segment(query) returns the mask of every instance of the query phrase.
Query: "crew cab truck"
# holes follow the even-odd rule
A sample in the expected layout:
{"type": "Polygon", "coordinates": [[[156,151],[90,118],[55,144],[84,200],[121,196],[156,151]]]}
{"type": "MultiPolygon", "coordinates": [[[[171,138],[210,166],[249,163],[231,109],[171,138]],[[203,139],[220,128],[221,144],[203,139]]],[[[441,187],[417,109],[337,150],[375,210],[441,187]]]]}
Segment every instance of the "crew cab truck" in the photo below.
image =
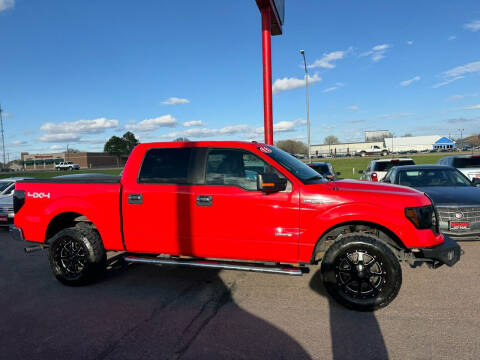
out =
{"type": "Polygon", "coordinates": [[[92,178],[88,177],[28,180],[17,183],[14,196],[15,226],[11,231],[14,238],[39,243],[34,248],[48,248],[51,269],[58,280],[69,285],[85,284],[95,280],[106,267],[106,251],[125,251],[124,261],[255,271],[299,276],[308,271],[308,266],[321,263],[320,271],[327,291],[341,304],[357,310],[374,310],[387,305],[396,297],[402,282],[402,273],[399,261],[426,262],[434,267],[444,264],[451,266],[460,259],[461,250],[457,243],[439,232],[436,211],[428,197],[414,189],[386,184],[344,180],[329,182],[305,164],[279,149],[265,144],[237,142],[171,142],[139,144],[130,155],[121,177],[92,178]]]}
{"type": "Polygon", "coordinates": [[[385,156],[389,154],[389,152],[387,148],[381,148],[381,147],[377,145],[374,145],[369,148],[367,148],[355,151],[355,154],[361,156],[361,157],[365,157],[367,155],[378,155],[385,156]]]}

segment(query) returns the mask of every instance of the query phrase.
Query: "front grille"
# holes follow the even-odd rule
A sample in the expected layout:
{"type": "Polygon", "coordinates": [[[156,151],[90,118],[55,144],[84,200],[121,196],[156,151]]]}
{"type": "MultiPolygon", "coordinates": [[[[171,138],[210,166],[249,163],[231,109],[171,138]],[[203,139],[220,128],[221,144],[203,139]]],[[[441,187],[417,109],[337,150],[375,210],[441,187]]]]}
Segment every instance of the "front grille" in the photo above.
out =
{"type": "Polygon", "coordinates": [[[448,222],[449,221],[467,221],[471,223],[480,223],[480,206],[470,206],[448,207],[444,207],[438,206],[437,209],[440,219],[440,221],[448,222]],[[462,217],[457,217],[457,214],[462,214],[462,217]]]}

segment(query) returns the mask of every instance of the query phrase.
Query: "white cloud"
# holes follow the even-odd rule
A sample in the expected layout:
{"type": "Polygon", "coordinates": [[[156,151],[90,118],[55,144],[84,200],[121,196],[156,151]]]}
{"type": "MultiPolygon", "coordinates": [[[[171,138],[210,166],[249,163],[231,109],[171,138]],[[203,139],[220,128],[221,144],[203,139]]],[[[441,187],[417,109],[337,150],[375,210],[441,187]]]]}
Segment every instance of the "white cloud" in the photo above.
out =
{"type": "Polygon", "coordinates": [[[470,106],[463,108],[466,110],[480,110],[480,104],[476,105],[470,106]]]}
{"type": "MultiPolygon", "coordinates": [[[[243,124],[231,125],[216,129],[202,128],[193,128],[182,131],[168,133],[170,134],[161,135],[160,138],[167,139],[171,139],[179,137],[196,138],[226,137],[230,137],[233,135],[241,135],[245,138],[252,139],[257,139],[265,133],[263,127],[255,127],[243,124]]],[[[305,125],[306,121],[302,119],[298,119],[293,121],[283,121],[273,124],[274,133],[291,132],[305,125]]]]}
{"type": "Polygon", "coordinates": [[[15,4],[15,0],[0,0],[0,12],[6,10],[10,8],[13,8],[15,4]]]}
{"type": "Polygon", "coordinates": [[[406,113],[401,113],[383,114],[376,117],[379,119],[384,120],[388,120],[392,119],[409,117],[415,114],[411,113],[408,113],[404,112],[406,113]]]}
{"type": "Polygon", "coordinates": [[[432,86],[434,88],[438,88],[449,84],[456,81],[464,78],[464,76],[458,76],[453,78],[447,79],[445,80],[432,86]]]}
{"type": "Polygon", "coordinates": [[[53,134],[47,134],[42,136],[37,140],[44,142],[50,142],[55,143],[57,142],[62,143],[73,142],[77,142],[81,139],[79,134],[71,133],[55,133],[53,134]]]}
{"type": "Polygon", "coordinates": [[[9,144],[9,145],[14,147],[27,145],[28,143],[27,141],[17,140],[18,141],[14,141],[9,144]]]}
{"type": "MultiPolygon", "coordinates": [[[[283,91],[291,90],[305,86],[305,76],[303,79],[295,78],[286,78],[278,79],[273,83],[272,90],[275,95],[283,91]]],[[[313,83],[321,81],[321,77],[316,73],[313,77],[309,75],[308,79],[309,83],[313,83]]]]}
{"type": "Polygon", "coordinates": [[[464,28],[473,32],[479,31],[480,29],[480,20],[476,20],[464,25],[464,28]]]}
{"type": "Polygon", "coordinates": [[[400,86],[404,87],[407,86],[411,85],[414,82],[416,82],[420,80],[421,78],[420,76],[416,76],[412,78],[411,79],[400,82],[400,86]]]}
{"type": "Polygon", "coordinates": [[[170,114],[154,118],[148,119],[143,120],[135,124],[128,124],[124,126],[127,130],[143,132],[154,131],[161,127],[176,127],[177,120],[172,116],[170,114]]]}
{"type": "Polygon", "coordinates": [[[391,45],[387,44],[381,44],[375,46],[369,51],[360,54],[361,57],[368,56],[375,62],[377,62],[384,58],[386,52],[390,47],[391,49],[391,45]]]}
{"type": "Polygon", "coordinates": [[[322,58],[315,60],[314,64],[308,65],[308,68],[318,68],[316,67],[324,68],[328,69],[335,68],[336,65],[332,62],[343,59],[345,56],[350,50],[346,50],[348,51],[336,51],[324,54],[323,54],[322,58]]]}
{"type": "Polygon", "coordinates": [[[410,40],[405,43],[408,45],[413,45],[414,41],[413,41],[410,40]]]}
{"type": "Polygon", "coordinates": [[[202,121],[200,120],[196,120],[192,121],[184,122],[183,125],[184,127],[199,126],[203,125],[202,121]]]}
{"type": "Polygon", "coordinates": [[[456,36],[452,35],[447,38],[448,41],[452,41],[456,39],[456,36]]]}
{"type": "Polygon", "coordinates": [[[50,134],[56,134],[79,133],[99,133],[103,132],[107,129],[114,128],[118,126],[118,120],[109,120],[105,118],[97,118],[99,119],[87,120],[81,120],[70,122],[54,123],[48,122],[44,124],[40,127],[41,130],[50,134]]]}
{"type": "Polygon", "coordinates": [[[162,104],[167,105],[173,105],[186,104],[191,102],[187,99],[186,98],[170,97],[170,98],[162,102],[162,104]]]}
{"type": "MultiPolygon", "coordinates": [[[[274,123],[273,127],[273,131],[276,132],[286,132],[295,131],[298,127],[306,125],[306,120],[300,119],[296,119],[298,120],[290,121],[283,121],[276,123],[274,123]]],[[[261,130],[262,134],[263,132],[263,127],[261,130]]]]}
{"type": "Polygon", "coordinates": [[[447,99],[451,101],[459,100],[463,99],[465,96],[465,95],[456,94],[451,96],[447,99]]]}
{"type": "Polygon", "coordinates": [[[66,150],[66,147],[62,145],[53,145],[48,148],[51,150],[66,150]]]}
{"type": "Polygon", "coordinates": [[[466,74],[480,72],[480,61],[476,61],[478,62],[472,62],[462,66],[459,66],[450,70],[443,72],[444,76],[450,78],[464,75],[466,74]]]}
{"type": "Polygon", "coordinates": [[[338,81],[335,85],[335,86],[324,89],[322,92],[326,93],[337,90],[338,89],[343,87],[344,85],[343,83],[339,82],[338,81]]]}
{"type": "Polygon", "coordinates": [[[359,106],[357,105],[352,105],[347,107],[348,110],[357,111],[359,110],[359,106]]]}

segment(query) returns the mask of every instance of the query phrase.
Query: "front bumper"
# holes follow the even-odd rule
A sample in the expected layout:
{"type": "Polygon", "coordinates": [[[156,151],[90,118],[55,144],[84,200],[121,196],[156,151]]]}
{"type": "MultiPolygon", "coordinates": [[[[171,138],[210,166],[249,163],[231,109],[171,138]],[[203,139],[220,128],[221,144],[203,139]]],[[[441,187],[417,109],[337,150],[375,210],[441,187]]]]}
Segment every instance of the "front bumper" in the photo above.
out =
{"type": "Polygon", "coordinates": [[[442,264],[446,264],[448,266],[452,266],[459,261],[461,256],[463,252],[460,246],[456,242],[446,235],[442,235],[444,236],[444,242],[441,244],[432,247],[420,249],[424,258],[438,261],[442,264]]]}
{"type": "Polygon", "coordinates": [[[11,226],[9,229],[10,234],[13,239],[17,241],[25,241],[24,234],[23,236],[23,232],[21,229],[14,226],[11,226]]]}

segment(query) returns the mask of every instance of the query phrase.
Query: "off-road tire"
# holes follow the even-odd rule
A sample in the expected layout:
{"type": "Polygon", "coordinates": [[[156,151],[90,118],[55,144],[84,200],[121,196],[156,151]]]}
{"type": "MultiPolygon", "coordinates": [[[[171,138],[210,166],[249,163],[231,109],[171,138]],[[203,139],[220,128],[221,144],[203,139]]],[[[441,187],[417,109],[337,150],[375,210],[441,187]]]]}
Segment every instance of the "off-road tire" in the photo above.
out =
{"type": "Polygon", "coordinates": [[[106,266],[106,252],[104,248],[99,234],[94,228],[80,224],[79,226],[67,228],[60,231],[51,238],[49,242],[49,260],[52,271],[55,277],[64,284],[72,286],[85,285],[93,282],[99,278],[105,270],[106,266]]]}
{"type": "Polygon", "coordinates": [[[348,308],[359,311],[373,311],[386,306],[394,300],[400,289],[402,281],[402,273],[400,264],[397,258],[387,245],[374,236],[360,233],[351,233],[343,236],[328,248],[322,260],[321,267],[322,280],[327,291],[337,302],[348,308]]]}

